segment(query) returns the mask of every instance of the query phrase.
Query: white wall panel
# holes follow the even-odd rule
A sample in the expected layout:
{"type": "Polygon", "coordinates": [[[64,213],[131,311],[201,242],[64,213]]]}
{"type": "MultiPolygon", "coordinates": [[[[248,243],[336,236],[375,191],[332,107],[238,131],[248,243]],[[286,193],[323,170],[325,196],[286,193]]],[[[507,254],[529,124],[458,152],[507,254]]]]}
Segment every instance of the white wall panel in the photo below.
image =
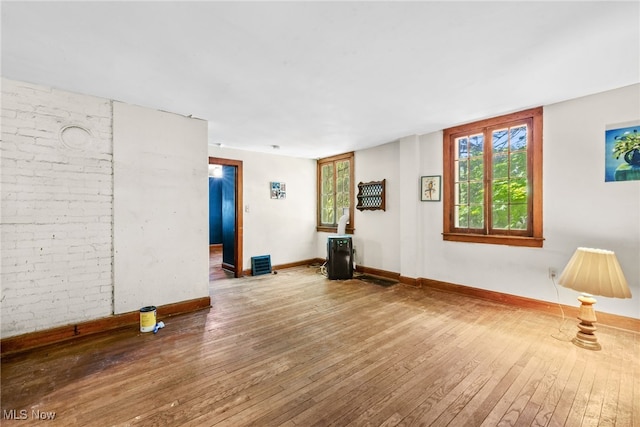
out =
{"type": "Polygon", "coordinates": [[[208,199],[207,142],[207,122],[127,104],[114,102],[113,138],[114,142],[114,311],[118,313],[136,310],[144,306],[168,304],[208,296],[208,199]]]}

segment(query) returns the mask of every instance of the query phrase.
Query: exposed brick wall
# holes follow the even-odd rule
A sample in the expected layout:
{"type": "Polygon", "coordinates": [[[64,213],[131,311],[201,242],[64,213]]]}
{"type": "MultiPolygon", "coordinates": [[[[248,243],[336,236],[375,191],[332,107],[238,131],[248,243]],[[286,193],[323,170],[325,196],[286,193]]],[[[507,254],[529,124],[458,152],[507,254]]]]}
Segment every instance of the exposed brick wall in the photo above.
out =
{"type": "Polygon", "coordinates": [[[1,336],[6,337],[111,315],[113,309],[112,240],[113,184],[112,149],[112,106],[109,100],[47,88],[2,78],[1,147],[1,272],[1,336]]]}

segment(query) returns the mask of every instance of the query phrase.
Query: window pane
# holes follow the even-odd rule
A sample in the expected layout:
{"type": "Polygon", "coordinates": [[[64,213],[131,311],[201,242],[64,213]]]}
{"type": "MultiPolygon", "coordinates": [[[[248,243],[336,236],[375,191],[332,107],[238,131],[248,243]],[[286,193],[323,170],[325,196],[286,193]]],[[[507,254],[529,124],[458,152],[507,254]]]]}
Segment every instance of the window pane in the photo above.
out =
{"type": "Polygon", "coordinates": [[[512,204],[510,207],[510,219],[509,224],[511,229],[519,230],[523,230],[527,229],[528,217],[528,209],[527,204],[512,204]]]}
{"type": "Polygon", "coordinates": [[[468,185],[470,185],[466,182],[456,183],[456,198],[455,203],[457,204],[461,204],[465,205],[469,203],[468,194],[468,185]]]}
{"type": "Polygon", "coordinates": [[[322,201],[321,220],[322,224],[332,224],[335,222],[334,215],[334,211],[333,196],[323,196],[322,201]]]}
{"type": "Polygon", "coordinates": [[[484,178],[483,157],[474,157],[469,160],[469,179],[472,180],[482,181],[484,178]]]}
{"type": "Polygon", "coordinates": [[[468,206],[464,205],[455,205],[455,226],[459,228],[469,228],[468,213],[468,206]]]}
{"type": "Polygon", "coordinates": [[[469,137],[469,147],[471,156],[481,156],[484,151],[484,138],[482,134],[474,135],[469,137]]]}
{"type": "Polygon", "coordinates": [[[484,228],[484,210],[482,205],[471,205],[469,213],[469,228],[477,228],[481,229],[484,228]]]}
{"type": "Polygon", "coordinates": [[[527,182],[526,178],[519,178],[510,180],[509,189],[509,203],[526,203],[527,199],[527,182]]]}
{"type": "Polygon", "coordinates": [[[492,136],[493,161],[492,168],[493,173],[491,193],[492,201],[492,228],[503,230],[520,230],[527,229],[528,202],[527,159],[527,125],[521,125],[512,128],[493,131],[492,136]]]}
{"type": "Polygon", "coordinates": [[[460,161],[456,161],[457,166],[456,169],[457,174],[456,179],[456,181],[468,180],[468,164],[467,160],[462,160],[460,161]]]}
{"type": "Polygon", "coordinates": [[[348,187],[349,175],[349,161],[338,161],[340,162],[336,162],[337,174],[337,180],[338,186],[346,184],[348,187]]]}
{"type": "Polygon", "coordinates": [[[338,218],[342,215],[343,209],[349,207],[349,201],[350,175],[349,171],[350,163],[347,159],[344,161],[340,161],[336,163],[337,174],[336,181],[336,212],[334,218],[338,218]]]}
{"type": "Polygon", "coordinates": [[[509,197],[509,185],[508,180],[504,179],[494,180],[492,183],[492,202],[495,204],[507,204],[509,197]]]}
{"type": "Polygon", "coordinates": [[[469,184],[469,202],[472,204],[484,204],[484,184],[481,182],[474,182],[469,184]]]}
{"type": "Polygon", "coordinates": [[[508,155],[503,153],[504,154],[494,154],[493,159],[493,179],[506,178],[508,177],[509,166],[508,161],[509,158],[508,155]]]}
{"type": "Polygon", "coordinates": [[[510,169],[510,178],[527,177],[527,156],[526,152],[517,152],[510,155],[511,160],[510,169]]]}
{"type": "Polygon", "coordinates": [[[457,138],[456,140],[457,146],[456,155],[455,159],[463,159],[467,158],[469,154],[468,147],[468,140],[465,136],[464,138],[457,138]]]}
{"type": "Polygon", "coordinates": [[[348,168],[349,163],[347,160],[342,162],[337,162],[336,165],[337,174],[336,177],[336,193],[344,193],[346,190],[348,193],[349,183],[349,166],[348,168]]]}
{"type": "Polygon", "coordinates": [[[510,128],[510,146],[511,151],[523,150],[527,148],[527,125],[521,125],[521,126],[510,128]]]}
{"type": "Polygon", "coordinates": [[[508,205],[504,204],[493,204],[492,209],[493,207],[492,214],[492,227],[495,229],[508,229],[509,219],[508,205]]]}
{"type": "Polygon", "coordinates": [[[333,224],[335,223],[333,181],[333,163],[329,163],[322,166],[321,171],[321,224],[333,224]]]}
{"type": "Polygon", "coordinates": [[[333,164],[327,164],[322,166],[321,173],[322,186],[321,190],[323,195],[333,193],[333,164]]]}
{"type": "Polygon", "coordinates": [[[482,228],[484,223],[483,217],[484,213],[483,205],[484,201],[484,160],[483,156],[484,148],[483,146],[484,138],[483,134],[477,134],[457,139],[457,151],[456,155],[458,159],[456,166],[455,198],[456,208],[455,219],[457,228],[482,228]]]}
{"type": "Polygon", "coordinates": [[[492,145],[494,153],[498,153],[507,152],[509,147],[508,133],[507,129],[503,129],[499,130],[493,131],[492,136],[492,145]]]}

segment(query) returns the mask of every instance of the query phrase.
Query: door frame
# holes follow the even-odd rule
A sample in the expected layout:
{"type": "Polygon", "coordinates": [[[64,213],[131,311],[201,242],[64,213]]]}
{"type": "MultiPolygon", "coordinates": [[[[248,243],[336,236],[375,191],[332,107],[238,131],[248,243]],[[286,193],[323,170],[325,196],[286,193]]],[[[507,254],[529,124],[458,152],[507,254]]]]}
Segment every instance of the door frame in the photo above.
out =
{"type": "Polygon", "coordinates": [[[238,160],[227,159],[215,157],[209,157],[208,164],[216,164],[226,166],[231,166],[236,168],[235,197],[235,227],[234,260],[235,271],[234,272],[234,277],[238,278],[243,276],[243,244],[242,246],[243,238],[243,199],[243,162],[238,160]]]}

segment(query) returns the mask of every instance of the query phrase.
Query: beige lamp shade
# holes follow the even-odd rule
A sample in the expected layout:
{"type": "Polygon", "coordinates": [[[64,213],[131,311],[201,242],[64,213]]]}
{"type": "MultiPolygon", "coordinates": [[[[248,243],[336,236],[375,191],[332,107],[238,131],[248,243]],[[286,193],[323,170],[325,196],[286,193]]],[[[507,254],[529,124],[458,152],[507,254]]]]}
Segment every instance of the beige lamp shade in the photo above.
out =
{"type": "Polygon", "coordinates": [[[560,276],[558,283],[563,286],[577,291],[594,295],[617,298],[631,298],[631,293],[623,273],[614,252],[607,250],[587,248],[581,247],[577,249],[560,276]]]}

